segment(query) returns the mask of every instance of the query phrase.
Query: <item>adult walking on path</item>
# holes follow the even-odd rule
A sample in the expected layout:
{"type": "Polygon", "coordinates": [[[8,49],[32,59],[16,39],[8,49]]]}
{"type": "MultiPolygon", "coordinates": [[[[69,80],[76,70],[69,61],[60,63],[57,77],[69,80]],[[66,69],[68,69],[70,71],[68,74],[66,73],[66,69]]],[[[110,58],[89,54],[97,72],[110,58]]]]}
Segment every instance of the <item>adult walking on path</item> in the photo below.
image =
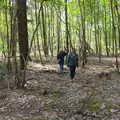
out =
{"type": "Polygon", "coordinates": [[[78,56],[75,49],[71,49],[73,50],[69,53],[67,63],[68,66],[70,71],[70,76],[72,80],[74,79],[76,71],[76,67],[78,67],[78,56]]]}
{"type": "Polygon", "coordinates": [[[64,73],[64,60],[65,56],[69,53],[65,50],[61,50],[58,54],[57,57],[58,63],[60,67],[60,73],[64,73]]]}

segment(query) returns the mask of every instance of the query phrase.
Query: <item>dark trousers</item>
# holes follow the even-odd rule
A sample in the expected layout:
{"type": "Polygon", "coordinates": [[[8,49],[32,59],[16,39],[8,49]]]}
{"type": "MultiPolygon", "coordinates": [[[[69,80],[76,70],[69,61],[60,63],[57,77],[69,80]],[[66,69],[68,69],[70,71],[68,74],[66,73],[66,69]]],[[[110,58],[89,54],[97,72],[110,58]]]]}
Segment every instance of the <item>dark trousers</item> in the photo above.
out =
{"type": "Polygon", "coordinates": [[[60,63],[59,66],[60,64],[60,73],[64,73],[64,63],[60,63]]]}
{"type": "Polygon", "coordinates": [[[71,66],[69,67],[70,69],[70,76],[72,80],[75,76],[76,66],[71,66]]]}

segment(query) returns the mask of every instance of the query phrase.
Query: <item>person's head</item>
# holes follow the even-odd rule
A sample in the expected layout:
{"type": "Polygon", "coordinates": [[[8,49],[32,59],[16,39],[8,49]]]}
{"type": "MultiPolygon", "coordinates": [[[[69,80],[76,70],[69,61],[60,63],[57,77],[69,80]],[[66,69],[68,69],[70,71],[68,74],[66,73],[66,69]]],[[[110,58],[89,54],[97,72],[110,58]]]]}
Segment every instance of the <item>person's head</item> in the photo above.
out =
{"type": "Polygon", "coordinates": [[[67,48],[64,48],[64,51],[67,52],[68,52],[67,48]]]}

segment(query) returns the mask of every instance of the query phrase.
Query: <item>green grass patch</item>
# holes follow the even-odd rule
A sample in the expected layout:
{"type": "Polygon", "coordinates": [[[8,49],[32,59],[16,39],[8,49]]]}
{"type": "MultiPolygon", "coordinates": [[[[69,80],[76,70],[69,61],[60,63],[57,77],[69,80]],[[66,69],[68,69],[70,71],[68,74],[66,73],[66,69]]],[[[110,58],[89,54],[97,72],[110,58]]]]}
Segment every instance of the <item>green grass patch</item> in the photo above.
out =
{"type": "Polygon", "coordinates": [[[52,96],[55,98],[60,98],[62,94],[59,90],[54,91],[52,92],[52,96]]]}
{"type": "Polygon", "coordinates": [[[36,92],[33,90],[22,89],[19,89],[15,90],[16,93],[26,95],[34,95],[36,92]]]}
{"type": "Polygon", "coordinates": [[[47,109],[52,109],[56,108],[56,104],[53,100],[52,102],[48,103],[46,106],[47,109]]]}
{"type": "Polygon", "coordinates": [[[21,119],[23,120],[47,120],[45,118],[38,116],[40,117],[36,117],[26,118],[21,119]]]}
{"type": "Polygon", "coordinates": [[[87,104],[85,108],[91,111],[96,111],[105,110],[109,110],[113,108],[113,104],[112,103],[108,103],[107,101],[95,98],[91,98],[93,99],[90,99],[88,104],[87,104]],[[102,104],[105,104],[104,108],[101,108],[102,104]]]}
{"type": "Polygon", "coordinates": [[[90,98],[89,104],[86,105],[86,109],[90,110],[91,111],[99,111],[101,106],[103,102],[103,101],[96,98],[92,98],[91,100],[90,98]]]}
{"type": "Polygon", "coordinates": [[[100,105],[102,104],[98,103],[94,103],[94,104],[87,105],[87,107],[86,108],[91,111],[99,111],[100,109],[100,105]]]}

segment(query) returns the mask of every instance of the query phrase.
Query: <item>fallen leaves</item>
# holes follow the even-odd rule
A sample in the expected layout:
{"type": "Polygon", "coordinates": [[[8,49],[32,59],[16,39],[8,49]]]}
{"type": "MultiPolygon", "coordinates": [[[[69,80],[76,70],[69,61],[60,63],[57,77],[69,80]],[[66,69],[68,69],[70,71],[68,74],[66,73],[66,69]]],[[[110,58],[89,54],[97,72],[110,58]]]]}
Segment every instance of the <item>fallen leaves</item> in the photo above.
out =
{"type": "Polygon", "coordinates": [[[120,99],[119,92],[120,88],[119,84],[119,80],[118,80],[120,76],[114,72],[112,72],[112,68],[107,66],[92,65],[88,65],[85,70],[78,67],[74,82],[70,81],[69,73],[67,67],[65,70],[67,71],[63,75],[59,74],[59,70],[58,65],[45,65],[43,66],[39,64],[33,64],[26,72],[26,82],[24,90],[15,90],[8,92],[0,92],[0,102],[3,104],[0,104],[0,120],[56,120],[87,120],[91,119],[96,120],[100,119],[101,120],[110,120],[114,118],[114,114],[116,114],[116,118],[115,120],[120,118],[119,113],[120,113],[119,109],[120,99]],[[108,82],[108,75],[111,74],[111,78],[108,82]],[[100,74],[103,74],[100,78],[100,74]]]}

